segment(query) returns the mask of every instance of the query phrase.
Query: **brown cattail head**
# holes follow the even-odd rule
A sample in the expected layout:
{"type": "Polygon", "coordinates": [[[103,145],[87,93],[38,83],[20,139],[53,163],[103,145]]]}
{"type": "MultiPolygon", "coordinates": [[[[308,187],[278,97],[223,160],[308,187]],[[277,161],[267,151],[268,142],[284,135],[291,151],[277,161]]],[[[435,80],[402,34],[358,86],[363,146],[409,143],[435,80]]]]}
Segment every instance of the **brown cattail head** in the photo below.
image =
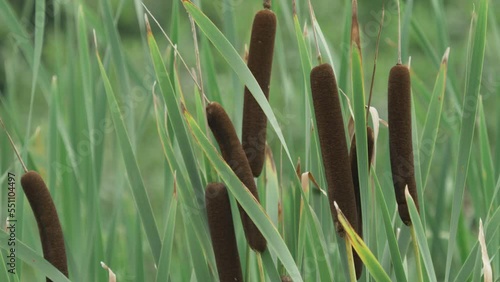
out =
{"type": "Polygon", "coordinates": [[[338,92],[337,85],[332,67],[328,64],[322,64],[312,69],[310,76],[312,94],[317,126],[326,178],[328,186],[328,193],[331,211],[337,231],[343,237],[345,232],[338,221],[336,210],[334,206],[334,201],[336,201],[348,220],[353,226],[357,226],[357,216],[356,203],[347,146],[338,92]]]}
{"type": "Polygon", "coordinates": [[[293,282],[293,281],[290,276],[284,275],[282,276],[281,277],[281,281],[284,282],[293,282]]]}
{"type": "MultiPolygon", "coordinates": [[[[358,227],[356,231],[361,238],[363,238],[362,217],[361,199],[360,197],[361,193],[360,191],[358,170],[357,155],[356,136],[354,135],[351,143],[350,152],[350,161],[354,187],[354,191],[356,196],[356,203],[358,218],[358,227]]],[[[372,162],[374,143],[374,135],[373,131],[371,127],[367,127],[367,136],[368,158],[368,171],[370,171],[371,162],[372,162]]],[[[358,280],[361,276],[363,267],[363,264],[357,252],[353,249],[355,268],[356,272],[356,276],[358,280]]]]}
{"type": "MultiPolygon", "coordinates": [[[[248,66],[262,90],[266,98],[269,99],[269,93],[276,28],[276,16],[270,9],[265,9],[258,12],[255,16],[253,24],[250,45],[248,60],[248,66]]],[[[267,119],[264,113],[257,102],[248,89],[245,86],[244,95],[243,124],[242,127],[242,144],[254,176],[258,177],[262,172],[265,156],[265,150],[267,119]]]]}
{"type": "Polygon", "coordinates": [[[410,72],[407,66],[398,64],[390,70],[388,89],[388,110],[390,157],[392,174],[396,198],[398,205],[399,214],[403,222],[407,225],[411,225],[411,221],[405,196],[405,187],[408,186],[409,191],[416,204],[417,209],[419,208],[415,178],[414,173],[414,161],[412,141],[411,102],[411,87],[410,72]]]}
{"type": "MultiPolygon", "coordinates": [[[[248,188],[258,202],[259,200],[258,192],[254,181],[251,169],[233,125],[229,117],[220,104],[213,102],[208,105],[206,109],[208,124],[220,148],[223,158],[235,173],[243,184],[248,188]]],[[[246,237],[251,248],[259,252],[263,252],[265,250],[267,243],[265,239],[246,213],[240,206],[240,213],[246,237]]]]}
{"type": "MultiPolygon", "coordinates": [[[[29,171],[21,177],[21,184],[32,209],[37,222],[44,256],[44,258],[58,269],[62,273],[68,278],[68,274],[67,261],[63,233],[55,206],[45,183],[40,175],[34,171],[29,171]]],[[[51,281],[48,277],[46,281],[51,281]]]]}
{"type": "Polygon", "coordinates": [[[209,227],[220,281],[223,282],[243,281],[241,267],[234,230],[234,227],[228,193],[225,186],[221,183],[211,183],[207,185],[205,197],[206,201],[206,207],[209,227]]]}

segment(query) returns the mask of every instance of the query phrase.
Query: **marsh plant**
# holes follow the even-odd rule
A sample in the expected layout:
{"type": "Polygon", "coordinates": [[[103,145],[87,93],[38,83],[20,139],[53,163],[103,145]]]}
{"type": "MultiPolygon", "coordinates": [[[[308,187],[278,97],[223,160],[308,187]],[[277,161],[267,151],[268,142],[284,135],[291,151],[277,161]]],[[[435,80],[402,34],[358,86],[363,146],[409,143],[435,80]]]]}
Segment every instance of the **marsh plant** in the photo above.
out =
{"type": "Polygon", "coordinates": [[[230,0],[114,1],[0,0],[0,81],[0,114],[3,130],[0,135],[0,218],[11,224],[0,230],[0,281],[312,281],[497,281],[500,277],[500,151],[495,145],[500,138],[498,58],[500,43],[499,3],[490,0],[422,1],[338,1],[230,0]]]}

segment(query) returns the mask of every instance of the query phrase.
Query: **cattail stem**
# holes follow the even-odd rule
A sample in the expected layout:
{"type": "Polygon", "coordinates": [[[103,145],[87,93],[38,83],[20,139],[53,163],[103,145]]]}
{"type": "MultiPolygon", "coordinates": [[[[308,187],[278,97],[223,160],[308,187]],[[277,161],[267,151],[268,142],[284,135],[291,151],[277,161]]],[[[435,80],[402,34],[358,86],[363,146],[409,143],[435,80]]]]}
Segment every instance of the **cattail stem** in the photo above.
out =
{"type": "MultiPolygon", "coordinates": [[[[254,76],[262,90],[266,98],[269,99],[269,93],[273,56],[277,21],[275,13],[268,9],[265,9],[258,12],[255,16],[253,24],[248,59],[248,67],[254,76]]],[[[262,171],[265,158],[265,146],[266,138],[267,118],[259,105],[246,86],[244,92],[244,102],[242,132],[242,144],[252,171],[254,177],[258,177],[262,171]]]]}
{"type": "MultiPolygon", "coordinates": [[[[21,184],[32,209],[37,222],[43,250],[44,258],[58,269],[62,273],[68,278],[68,274],[67,261],[63,234],[56,208],[45,183],[40,175],[34,171],[29,171],[22,176],[21,180],[21,184]]],[[[51,281],[48,277],[46,281],[51,281]]]]}
{"type": "Polygon", "coordinates": [[[335,224],[338,233],[343,237],[345,232],[338,221],[337,212],[334,206],[334,200],[338,203],[341,209],[352,226],[357,226],[357,213],[355,196],[346,140],[344,126],[338,93],[337,85],[332,67],[328,64],[322,64],[312,69],[310,77],[312,94],[318,132],[323,162],[328,188],[328,193],[331,211],[335,224]]]}
{"type": "Polygon", "coordinates": [[[421,263],[420,258],[420,254],[418,246],[417,238],[416,236],[415,229],[412,225],[410,228],[412,240],[414,251],[416,264],[418,276],[418,280],[419,282],[423,282],[423,276],[421,263]]]}
{"type": "MultiPolygon", "coordinates": [[[[224,159],[241,181],[248,189],[258,202],[259,198],[257,188],[253,178],[252,171],[242,146],[237,136],[233,125],[229,117],[220,104],[213,102],[207,105],[206,111],[208,123],[211,130],[219,146],[224,159]]],[[[246,237],[251,248],[259,252],[264,251],[267,243],[264,237],[244,210],[239,206],[240,213],[246,237]]]]}
{"type": "Polygon", "coordinates": [[[374,58],[374,62],[371,80],[370,87],[369,97],[368,100],[366,116],[366,120],[368,123],[368,118],[370,110],[371,103],[373,91],[375,75],[376,71],[378,55],[379,51],[379,46],[382,28],[383,28],[383,24],[385,16],[385,6],[383,6],[381,19],[379,25],[379,29],[377,37],[375,54],[374,58]]]}
{"type": "Polygon", "coordinates": [[[271,9],[271,0],[264,0],[263,3],[263,8],[266,9],[271,9]]]}
{"type": "Polygon", "coordinates": [[[353,282],[357,281],[357,276],[356,274],[355,265],[353,257],[353,252],[351,244],[348,238],[345,238],[345,242],[346,248],[347,257],[349,273],[350,281],[353,282]]]}
{"type": "Polygon", "coordinates": [[[243,281],[241,266],[238,251],[229,199],[226,187],[221,183],[211,183],[207,185],[205,197],[206,199],[206,207],[209,227],[220,281],[223,282],[243,281]]]}
{"type": "Polygon", "coordinates": [[[402,47],[401,30],[401,17],[400,2],[401,1],[397,0],[398,19],[398,64],[402,64],[402,47]]]}
{"type": "Polygon", "coordinates": [[[259,274],[259,280],[262,281],[266,281],[265,276],[263,264],[262,258],[260,254],[259,254],[255,257],[257,257],[257,263],[259,274]]]}
{"type": "Polygon", "coordinates": [[[320,49],[319,44],[317,37],[317,31],[315,27],[315,22],[316,20],[311,0],[308,0],[308,4],[311,22],[311,24],[313,32],[314,41],[317,55],[318,63],[321,64],[322,64],[322,57],[320,49]]]}

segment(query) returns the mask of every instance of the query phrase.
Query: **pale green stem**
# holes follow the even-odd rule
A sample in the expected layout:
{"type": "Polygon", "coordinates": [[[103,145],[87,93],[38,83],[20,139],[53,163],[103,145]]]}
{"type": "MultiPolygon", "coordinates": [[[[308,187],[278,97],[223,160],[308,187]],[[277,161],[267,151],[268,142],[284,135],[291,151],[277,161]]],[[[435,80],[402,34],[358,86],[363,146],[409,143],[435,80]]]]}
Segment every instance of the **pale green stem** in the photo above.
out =
{"type": "Polygon", "coordinates": [[[258,266],[260,277],[260,281],[265,281],[265,277],[261,255],[260,253],[256,253],[258,266]]]}
{"type": "Polygon", "coordinates": [[[418,276],[418,280],[419,282],[423,282],[422,265],[421,267],[420,255],[419,251],[418,244],[414,227],[413,228],[413,224],[410,228],[412,239],[414,249],[416,265],[417,269],[418,276]]]}
{"type": "Polygon", "coordinates": [[[356,273],[354,263],[352,248],[350,241],[349,242],[348,238],[345,238],[346,247],[346,251],[347,255],[349,272],[350,280],[351,282],[355,282],[357,281],[356,277],[356,273]]]}

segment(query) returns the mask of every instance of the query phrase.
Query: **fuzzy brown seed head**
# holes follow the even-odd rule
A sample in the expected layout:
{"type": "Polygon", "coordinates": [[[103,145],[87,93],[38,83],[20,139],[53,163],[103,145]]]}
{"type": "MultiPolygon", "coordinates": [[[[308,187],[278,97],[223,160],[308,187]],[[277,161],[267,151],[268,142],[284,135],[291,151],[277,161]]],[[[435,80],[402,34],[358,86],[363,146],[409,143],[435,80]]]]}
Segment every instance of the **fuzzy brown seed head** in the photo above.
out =
{"type": "MultiPolygon", "coordinates": [[[[66,253],[65,249],[63,233],[55,206],[45,183],[40,175],[34,171],[29,171],[22,176],[21,180],[21,184],[32,209],[37,222],[38,227],[43,250],[44,258],[57,268],[62,273],[68,278],[68,273],[66,253]]],[[[48,277],[46,281],[51,281],[48,277]]]]}
{"type": "MultiPolygon", "coordinates": [[[[356,135],[353,135],[350,151],[350,161],[354,187],[354,191],[356,196],[356,203],[358,218],[358,225],[356,231],[361,238],[363,238],[362,218],[361,195],[359,184],[358,165],[357,158],[357,154],[356,135]]],[[[372,162],[374,143],[374,135],[373,131],[371,127],[367,127],[367,136],[368,158],[368,171],[370,171],[370,167],[372,162]]],[[[356,274],[358,281],[361,276],[363,267],[363,264],[359,256],[356,251],[353,251],[356,274]]]]}
{"type": "MultiPolygon", "coordinates": [[[[271,10],[265,9],[258,12],[255,16],[253,24],[248,59],[248,66],[262,90],[266,98],[269,99],[269,92],[272,66],[276,28],[276,16],[271,10]]],[[[265,146],[266,138],[267,118],[257,102],[248,89],[245,86],[244,95],[243,124],[242,127],[242,144],[248,160],[252,169],[253,176],[258,177],[261,173],[265,158],[265,146]]]]}
{"type": "Polygon", "coordinates": [[[234,230],[234,227],[228,193],[225,186],[221,183],[211,183],[207,185],[205,197],[206,201],[206,207],[209,227],[220,281],[222,282],[243,281],[241,267],[234,230]]]}
{"type": "Polygon", "coordinates": [[[409,191],[415,202],[417,209],[419,208],[418,202],[417,191],[414,172],[414,161],[412,141],[411,108],[411,82],[409,69],[403,65],[396,65],[391,69],[389,77],[388,99],[389,138],[391,167],[395,192],[399,213],[402,220],[406,225],[411,225],[411,221],[405,196],[405,187],[408,186],[409,191]]]}
{"type": "MultiPolygon", "coordinates": [[[[251,169],[233,125],[229,117],[220,104],[213,102],[208,105],[206,110],[208,123],[211,130],[220,148],[223,158],[235,173],[243,184],[248,188],[258,202],[259,200],[258,192],[254,181],[251,169]]],[[[244,210],[240,206],[240,213],[246,237],[251,248],[259,252],[263,252],[266,248],[267,242],[258,229],[248,216],[244,210]]]]}
{"type": "Polygon", "coordinates": [[[348,220],[353,226],[357,226],[357,213],[353,182],[350,166],[347,146],[337,86],[332,67],[328,64],[322,64],[312,69],[310,77],[312,94],[318,132],[326,178],[328,186],[328,193],[331,211],[337,230],[342,237],[345,232],[338,221],[334,201],[336,201],[348,220]]]}

